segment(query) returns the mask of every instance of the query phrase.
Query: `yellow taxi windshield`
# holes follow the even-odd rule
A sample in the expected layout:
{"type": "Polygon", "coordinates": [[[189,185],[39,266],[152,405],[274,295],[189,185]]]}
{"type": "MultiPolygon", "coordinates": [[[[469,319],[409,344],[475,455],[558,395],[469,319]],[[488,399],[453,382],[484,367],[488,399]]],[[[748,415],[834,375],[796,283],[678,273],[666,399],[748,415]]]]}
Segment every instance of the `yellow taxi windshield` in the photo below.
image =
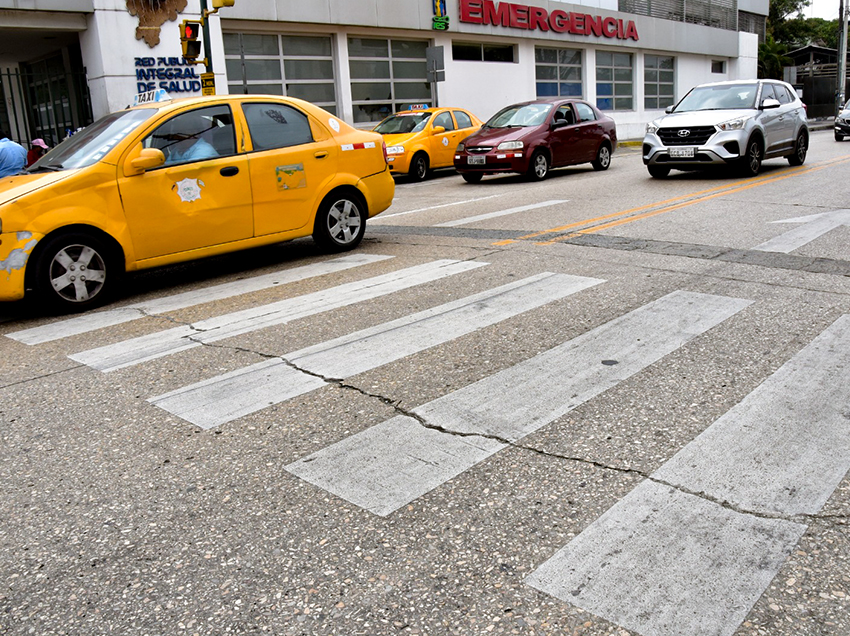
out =
{"type": "Polygon", "coordinates": [[[391,116],[385,119],[375,127],[374,131],[383,134],[402,134],[418,132],[425,128],[431,116],[431,113],[423,112],[413,112],[411,113],[399,113],[391,116]]]}
{"type": "Polygon", "coordinates": [[[158,109],[137,109],[118,112],[107,115],[80,131],[70,136],[28,168],[27,172],[56,171],[86,167],[99,161],[114,147],[153,115],[158,109]]]}

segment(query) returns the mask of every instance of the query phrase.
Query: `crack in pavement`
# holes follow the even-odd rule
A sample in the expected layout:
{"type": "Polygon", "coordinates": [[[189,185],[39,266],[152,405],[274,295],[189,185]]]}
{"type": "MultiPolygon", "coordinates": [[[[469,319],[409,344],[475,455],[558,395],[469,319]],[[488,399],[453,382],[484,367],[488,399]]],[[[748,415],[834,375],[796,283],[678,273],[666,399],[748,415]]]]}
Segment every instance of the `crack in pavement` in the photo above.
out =
{"type": "Polygon", "coordinates": [[[369,391],[347,382],[342,378],[329,377],[300,366],[282,356],[270,354],[239,347],[212,345],[205,345],[226,349],[231,349],[254,354],[267,359],[277,359],[295,371],[314,377],[343,390],[350,390],[369,398],[374,399],[391,408],[398,414],[414,420],[424,428],[455,437],[486,439],[518,450],[530,452],[545,458],[574,462],[617,473],[636,476],[710,502],[730,511],[762,519],[779,520],[806,525],[813,522],[819,522],[838,527],[850,519],[849,515],[833,514],[812,514],[784,515],[753,510],[738,506],[731,502],[713,496],[703,491],[695,491],[684,486],[653,477],[651,473],[636,468],[613,466],[597,460],[557,453],[488,433],[473,433],[457,431],[431,423],[412,410],[403,407],[400,400],[395,400],[380,394],[369,391]]]}

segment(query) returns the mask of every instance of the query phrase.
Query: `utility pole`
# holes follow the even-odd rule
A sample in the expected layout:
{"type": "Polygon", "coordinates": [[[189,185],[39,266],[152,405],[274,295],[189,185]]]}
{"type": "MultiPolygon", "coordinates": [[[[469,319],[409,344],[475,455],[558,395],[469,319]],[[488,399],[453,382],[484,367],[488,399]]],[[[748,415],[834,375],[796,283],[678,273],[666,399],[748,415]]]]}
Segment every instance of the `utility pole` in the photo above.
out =
{"type": "Polygon", "coordinates": [[[843,106],[845,101],[846,69],[847,47],[848,24],[847,17],[847,8],[843,0],[839,0],[839,47],[837,65],[837,83],[835,116],[837,117],[843,106]]]}

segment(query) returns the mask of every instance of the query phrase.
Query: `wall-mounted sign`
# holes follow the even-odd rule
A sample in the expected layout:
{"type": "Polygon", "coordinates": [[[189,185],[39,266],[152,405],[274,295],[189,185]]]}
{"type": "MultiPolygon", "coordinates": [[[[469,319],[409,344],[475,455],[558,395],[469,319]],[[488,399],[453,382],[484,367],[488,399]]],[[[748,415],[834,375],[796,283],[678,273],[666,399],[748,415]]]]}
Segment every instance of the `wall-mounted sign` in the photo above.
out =
{"type": "Polygon", "coordinates": [[[433,4],[434,16],[432,22],[432,28],[436,30],[448,30],[449,26],[449,16],[447,15],[446,0],[432,0],[433,4]]]}
{"type": "Polygon", "coordinates": [[[602,16],[556,10],[549,12],[545,8],[490,0],[459,0],[459,20],[466,23],[488,25],[529,30],[535,30],[610,38],[638,40],[638,33],[634,21],[602,16]]]}
{"type": "Polygon", "coordinates": [[[206,96],[215,95],[215,77],[214,73],[210,72],[211,73],[201,73],[202,90],[202,94],[206,96]]]}
{"type": "Polygon", "coordinates": [[[196,73],[195,66],[188,64],[181,57],[136,57],[135,61],[137,85],[137,93],[143,93],[161,88],[171,94],[178,93],[193,93],[201,91],[202,86],[200,77],[196,73]]]}

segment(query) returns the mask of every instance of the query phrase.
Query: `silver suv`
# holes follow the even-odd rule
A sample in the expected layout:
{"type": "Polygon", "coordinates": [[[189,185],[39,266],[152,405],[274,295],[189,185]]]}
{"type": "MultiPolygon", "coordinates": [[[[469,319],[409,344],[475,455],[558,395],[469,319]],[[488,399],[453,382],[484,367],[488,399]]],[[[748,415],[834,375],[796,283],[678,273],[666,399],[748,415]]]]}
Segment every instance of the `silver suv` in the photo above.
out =
{"type": "Polygon", "coordinates": [[[757,176],[764,158],[786,157],[791,165],[802,165],[806,158],[809,136],[805,107],[792,87],[784,82],[769,80],[739,80],[699,85],[691,89],[677,105],[667,108],[666,115],[647,124],[643,147],[643,161],[652,177],[662,178],[668,175],[671,169],[694,170],[713,165],[733,164],[745,176],[757,176]]]}

